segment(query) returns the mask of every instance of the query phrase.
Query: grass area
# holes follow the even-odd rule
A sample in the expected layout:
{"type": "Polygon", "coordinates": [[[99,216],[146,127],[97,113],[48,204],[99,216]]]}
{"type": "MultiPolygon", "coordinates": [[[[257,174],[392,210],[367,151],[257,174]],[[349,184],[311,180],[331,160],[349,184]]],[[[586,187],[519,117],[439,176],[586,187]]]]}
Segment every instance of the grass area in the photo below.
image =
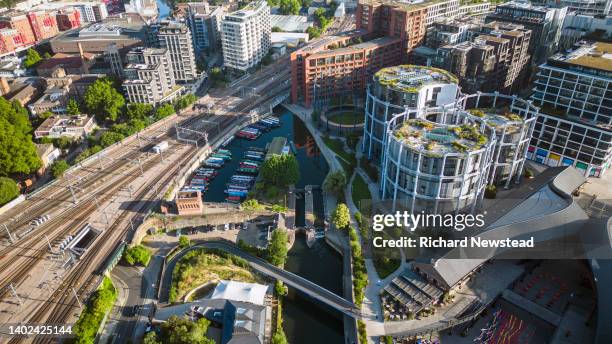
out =
{"type": "MultiPolygon", "coordinates": [[[[371,194],[369,190],[368,185],[365,181],[359,174],[355,174],[355,177],[353,181],[352,187],[352,191],[351,193],[353,202],[355,206],[360,207],[361,202],[359,201],[365,200],[370,201],[372,198],[371,194]]],[[[359,210],[363,212],[362,208],[359,210]]]]}
{"type": "MultiPolygon", "coordinates": [[[[377,273],[381,279],[385,278],[399,268],[401,263],[401,255],[398,248],[378,248],[372,247],[373,258],[373,262],[376,269],[377,273]]],[[[400,228],[396,228],[374,233],[378,236],[382,236],[384,240],[398,239],[402,234],[400,228]]]]}
{"type": "Polygon", "coordinates": [[[341,112],[336,112],[329,115],[329,121],[339,124],[348,125],[360,124],[364,122],[364,115],[357,112],[351,111],[343,111],[341,112]]]}
{"type": "Polygon", "coordinates": [[[354,155],[345,151],[344,148],[344,143],[342,140],[329,138],[330,137],[323,137],[323,140],[328,147],[339,157],[340,162],[347,173],[347,177],[351,175],[354,169],[357,164],[357,161],[354,155]]]}
{"type": "Polygon", "coordinates": [[[362,251],[355,228],[349,227],[349,239],[350,243],[353,267],[353,282],[354,288],[355,304],[359,306],[362,304],[364,297],[364,291],[368,283],[368,278],[362,251]]]}
{"type": "Polygon", "coordinates": [[[105,277],[101,286],[94,292],[75,325],[73,329],[73,333],[76,337],[74,341],[76,343],[93,343],[104,316],[112,309],[117,296],[117,292],[109,277],[105,277]]]}
{"type": "Polygon", "coordinates": [[[172,284],[169,297],[170,302],[178,301],[181,297],[194,288],[207,282],[214,280],[231,280],[243,282],[258,282],[258,277],[251,271],[247,262],[243,259],[226,253],[222,251],[207,249],[196,249],[185,254],[176,265],[172,277],[172,284]]]}
{"type": "Polygon", "coordinates": [[[359,344],[364,344],[368,342],[367,339],[366,325],[365,324],[362,320],[358,320],[357,322],[358,328],[359,344]]]}

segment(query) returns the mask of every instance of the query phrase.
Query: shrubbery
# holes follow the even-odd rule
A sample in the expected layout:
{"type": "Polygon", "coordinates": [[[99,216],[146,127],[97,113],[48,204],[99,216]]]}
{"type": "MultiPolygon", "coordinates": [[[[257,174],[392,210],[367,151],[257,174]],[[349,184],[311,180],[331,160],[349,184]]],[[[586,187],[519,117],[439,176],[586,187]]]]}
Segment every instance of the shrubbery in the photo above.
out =
{"type": "Polygon", "coordinates": [[[109,278],[105,277],[101,286],[98,290],[93,293],[85,309],[81,314],[73,329],[73,333],[76,337],[74,343],[80,344],[93,343],[101,323],[105,315],[112,307],[115,301],[117,294],[117,292],[109,278]]]}
{"type": "Polygon", "coordinates": [[[368,281],[367,271],[365,266],[365,262],[357,234],[354,228],[350,227],[349,231],[349,235],[352,259],[353,259],[353,280],[355,300],[356,305],[360,305],[363,301],[364,297],[364,291],[367,285],[368,281]]]}
{"type": "Polygon", "coordinates": [[[497,187],[496,186],[491,184],[486,186],[484,196],[485,198],[492,199],[496,198],[497,191],[497,187]]]}
{"type": "Polygon", "coordinates": [[[132,266],[138,264],[143,266],[147,266],[151,258],[151,254],[149,250],[145,247],[141,245],[135,245],[137,246],[130,247],[125,250],[123,256],[127,264],[132,265],[132,266]]]}

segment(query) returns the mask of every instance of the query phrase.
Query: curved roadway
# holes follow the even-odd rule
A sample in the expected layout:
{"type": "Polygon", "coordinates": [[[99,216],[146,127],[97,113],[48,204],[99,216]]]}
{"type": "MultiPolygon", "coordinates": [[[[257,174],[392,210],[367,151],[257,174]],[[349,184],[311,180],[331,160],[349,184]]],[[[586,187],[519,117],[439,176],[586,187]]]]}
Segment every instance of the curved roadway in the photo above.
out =
{"type": "Polygon", "coordinates": [[[228,242],[220,241],[204,241],[196,244],[188,248],[183,250],[169,261],[162,277],[162,292],[159,300],[167,301],[172,278],[172,273],[176,264],[181,257],[192,249],[203,248],[218,249],[245,259],[253,269],[271,278],[280,280],[289,286],[296,289],[305,294],[328,305],[341,312],[352,317],[361,318],[361,311],[355,304],[336,294],[302,277],[275,266],[262,259],[246,253],[236,246],[228,242]]]}

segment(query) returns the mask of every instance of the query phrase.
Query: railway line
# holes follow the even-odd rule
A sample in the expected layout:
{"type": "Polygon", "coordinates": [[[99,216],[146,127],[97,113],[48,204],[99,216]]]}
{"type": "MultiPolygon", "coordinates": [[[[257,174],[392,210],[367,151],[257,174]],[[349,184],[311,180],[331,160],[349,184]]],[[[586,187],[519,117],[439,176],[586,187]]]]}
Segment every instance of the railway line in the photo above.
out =
{"type": "MultiPolygon", "coordinates": [[[[71,311],[75,306],[76,299],[69,302],[59,299],[71,290],[68,289],[78,286],[77,295],[85,300],[95,282],[100,276],[94,274],[98,265],[106,259],[106,253],[113,249],[117,243],[124,238],[128,232],[128,227],[125,223],[134,208],[139,206],[135,204],[122,211],[109,227],[95,239],[96,250],[86,252],[77,263],[66,275],[62,283],[40,307],[26,320],[30,323],[36,322],[59,323],[70,317],[71,311]]],[[[67,223],[51,232],[38,228],[36,234],[27,237],[17,246],[25,250],[32,246],[36,247],[36,253],[20,260],[17,267],[11,265],[9,275],[2,278],[2,283],[20,283],[31,269],[47,254],[47,241],[40,242],[44,235],[53,235],[53,241],[63,237],[76,228],[80,228],[87,222],[89,214],[94,211],[94,203],[81,201],[76,205],[68,209],[61,216],[48,221],[49,226],[63,222],[67,223]],[[74,219],[66,222],[67,218],[74,219]]],[[[193,117],[184,122],[188,125],[193,124],[200,120],[213,119],[213,123],[225,129],[218,131],[212,140],[220,139],[227,130],[245,123],[249,118],[240,115],[275,98],[281,92],[285,92],[288,86],[285,82],[280,85],[276,84],[267,85],[259,91],[267,95],[254,99],[247,99],[240,101],[225,115],[193,117]]],[[[151,186],[158,184],[166,185],[173,179],[175,174],[181,170],[182,166],[191,160],[198,151],[191,147],[182,157],[179,162],[172,165],[171,170],[159,174],[139,188],[134,199],[140,200],[149,195],[154,192],[151,186]]],[[[108,201],[115,191],[120,190],[140,175],[139,173],[130,173],[134,178],[124,178],[121,183],[106,181],[98,193],[102,195],[102,202],[108,201]]],[[[148,171],[157,165],[159,159],[150,159],[143,163],[143,169],[148,171]]],[[[173,141],[170,149],[186,145],[179,142],[173,141]]],[[[132,172],[138,172],[139,167],[135,165],[127,169],[132,172]]],[[[64,192],[64,199],[57,202],[65,201],[71,197],[69,193],[64,192]]],[[[24,338],[14,338],[14,342],[19,342],[24,338]]],[[[45,341],[40,337],[36,342],[45,341]]],[[[170,135],[167,131],[162,137],[170,135]]],[[[7,290],[2,293],[6,294],[7,290]]]]}

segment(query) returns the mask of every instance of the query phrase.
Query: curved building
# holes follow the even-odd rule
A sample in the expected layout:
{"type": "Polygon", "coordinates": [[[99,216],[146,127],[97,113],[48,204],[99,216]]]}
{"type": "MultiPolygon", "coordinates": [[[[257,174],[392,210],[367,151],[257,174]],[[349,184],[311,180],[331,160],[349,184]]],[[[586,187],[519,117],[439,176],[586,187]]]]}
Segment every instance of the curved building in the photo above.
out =
{"type": "Polygon", "coordinates": [[[440,124],[423,118],[409,119],[417,114],[414,110],[397,115],[390,121],[383,159],[381,185],[382,192],[381,199],[389,204],[393,211],[401,209],[413,212],[423,211],[436,213],[465,212],[473,212],[483,195],[487,181],[495,139],[494,135],[487,136],[479,125],[464,118],[464,124],[440,124]]]}
{"type": "Polygon", "coordinates": [[[383,151],[383,144],[386,140],[386,134],[389,122],[394,115],[401,113],[408,109],[421,109],[427,106],[433,107],[446,105],[455,102],[459,91],[456,77],[449,73],[440,69],[422,66],[406,65],[401,65],[382,69],[377,72],[367,90],[365,113],[364,138],[362,144],[362,149],[368,159],[379,161],[383,151]]]}

